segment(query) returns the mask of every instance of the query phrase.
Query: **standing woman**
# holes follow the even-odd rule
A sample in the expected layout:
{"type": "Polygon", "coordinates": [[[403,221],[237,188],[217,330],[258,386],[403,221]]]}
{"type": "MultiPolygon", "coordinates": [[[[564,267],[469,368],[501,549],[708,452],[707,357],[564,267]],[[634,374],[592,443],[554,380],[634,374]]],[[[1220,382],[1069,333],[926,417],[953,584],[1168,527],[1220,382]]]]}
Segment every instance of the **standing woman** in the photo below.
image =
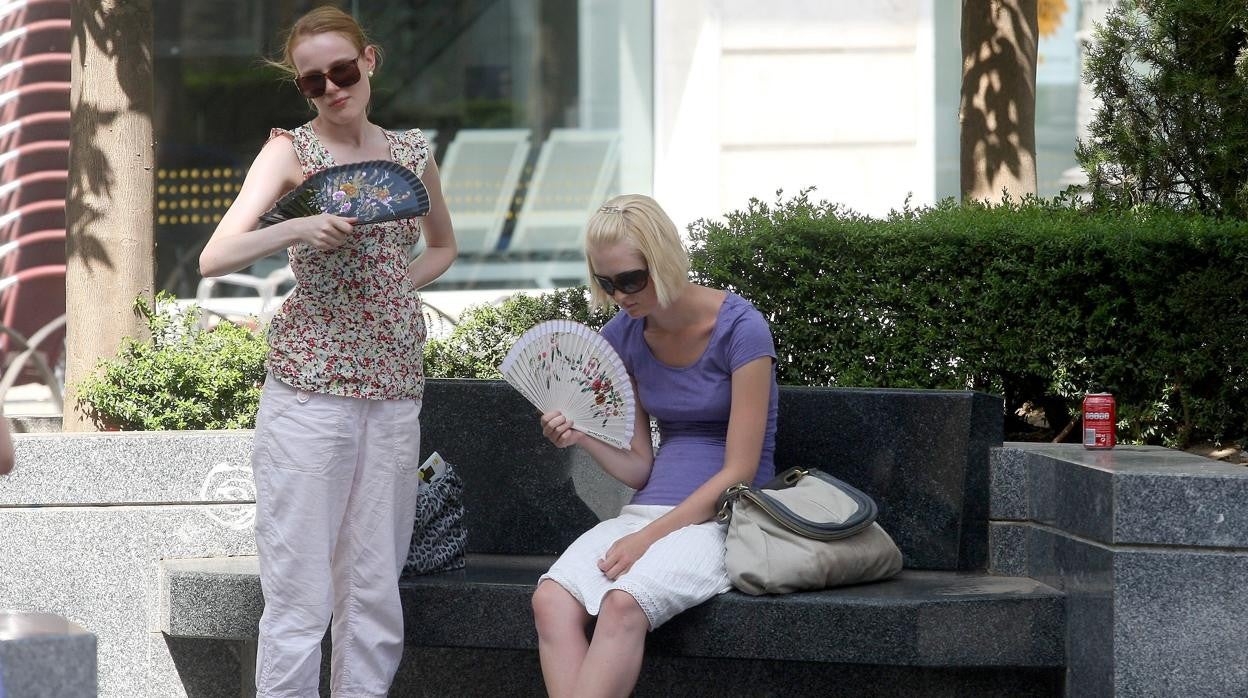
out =
{"type": "Polygon", "coordinates": [[[317,114],[310,122],[291,131],[275,129],[252,165],[237,197],[200,255],[203,276],[231,273],[286,247],[297,286],[269,325],[268,371],[257,420],[252,461],[257,491],[256,536],[265,606],[260,625],[255,685],[259,696],[317,696],[321,641],[332,616],[332,695],[385,696],[401,659],[404,631],[397,582],[412,532],[416,500],[425,328],[418,289],[440,277],[456,258],[456,243],[429,144],[421,131],[390,132],[369,121],[370,81],[382,58],[353,18],[335,7],[321,7],[298,19],[289,32],[279,66],[288,71],[317,114]],[[326,214],[292,219],[257,230],[258,217],[305,178],[330,166],[368,160],[393,160],[419,174],[430,194],[431,210],[426,217],[355,227],[355,219],[326,214]],[[408,253],[424,231],[425,251],[412,262],[408,253]]]}
{"type": "Polygon", "coordinates": [[[551,697],[593,698],[630,695],[640,674],[646,634],[677,614],[731,588],[724,563],[726,528],[713,519],[717,497],[731,486],[742,482],[765,483],[772,479],[778,393],[775,375],[775,349],[767,320],[741,295],[690,283],[688,258],[674,223],[652,198],[629,194],[611,199],[588,221],[585,245],[596,307],[614,302],[621,310],[600,332],[619,354],[636,388],[635,431],[628,450],[618,449],[572,428],[572,423],[558,410],[541,415],[543,434],[558,447],[581,446],[607,473],[638,491],[617,517],[602,522],[576,540],[542,577],[532,599],[544,681],[551,697]],[[657,418],[661,445],[656,455],[651,449],[650,416],[657,418]],[[594,615],[597,619],[590,639],[586,632],[594,615]]]}

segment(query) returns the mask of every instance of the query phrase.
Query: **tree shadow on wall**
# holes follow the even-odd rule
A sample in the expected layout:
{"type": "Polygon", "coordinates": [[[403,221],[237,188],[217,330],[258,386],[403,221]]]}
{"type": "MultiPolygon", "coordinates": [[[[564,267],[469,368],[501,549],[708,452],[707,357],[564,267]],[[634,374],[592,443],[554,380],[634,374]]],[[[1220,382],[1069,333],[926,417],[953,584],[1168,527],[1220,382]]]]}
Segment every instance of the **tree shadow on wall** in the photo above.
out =
{"type": "MultiPolygon", "coordinates": [[[[963,194],[981,189],[976,183],[1006,169],[1017,178],[1024,172],[1020,153],[1035,152],[1035,83],[1037,48],[1037,0],[962,0],[962,40],[963,70],[960,110],[961,132],[961,186],[963,194]]],[[[1001,189],[995,181],[989,181],[987,189],[992,192],[1001,189]]]]}
{"type": "MultiPolygon", "coordinates": [[[[151,27],[152,15],[151,0],[115,0],[109,4],[95,0],[71,0],[72,45],[78,50],[73,56],[79,70],[87,70],[83,56],[89,46],[101,54],[114,57],[114,82],[107,84],[82,80],[81,72],[71,92],[72,104],[70,167],[66,204],[67,226],[66,258],[83,260],[89,270],[99,265],[112,271],[116,265],[101,238],[93,230],[106,213],[102,202],[113,200],[118,184],[106,143],[114,134],[123,111],[152,114],[153,88],[151,27]],[[105,108],[98,97],[114,85],[120,89],[126,103],[124,109],[105,108]]],[[[149,158],[145,166],[150,169],[152,162],[149,158]]],[[[143,216],[151,212],[134,212],[143,216]]]]}

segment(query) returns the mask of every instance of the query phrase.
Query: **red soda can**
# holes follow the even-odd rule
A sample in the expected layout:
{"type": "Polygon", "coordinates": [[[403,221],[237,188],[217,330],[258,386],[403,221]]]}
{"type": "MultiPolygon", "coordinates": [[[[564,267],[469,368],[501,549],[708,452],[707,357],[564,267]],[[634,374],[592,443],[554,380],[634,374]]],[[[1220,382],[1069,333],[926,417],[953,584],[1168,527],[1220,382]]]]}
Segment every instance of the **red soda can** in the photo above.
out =
{"type": "Polygon", "coordinates": [[[1112,449],[1116,444],[1116,404],[1112,395],[1108,393],[1086,394],[1083,403],[1083,446],[1088,449],[1112,449]]]}

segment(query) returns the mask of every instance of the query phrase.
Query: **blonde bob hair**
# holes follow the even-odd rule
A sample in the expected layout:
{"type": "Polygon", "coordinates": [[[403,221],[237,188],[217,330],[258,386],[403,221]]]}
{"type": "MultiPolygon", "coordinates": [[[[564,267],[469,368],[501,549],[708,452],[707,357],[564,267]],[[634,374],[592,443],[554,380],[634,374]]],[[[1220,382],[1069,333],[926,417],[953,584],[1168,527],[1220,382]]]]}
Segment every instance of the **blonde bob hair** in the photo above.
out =
{"type": "Polygon", "coordinates": [[[660,305],[667,308],[689,282],[689,258],[675,224],[654,199],[644,195],[630,194],[615,197],[607,201],[588,221],[585,242],[587,263],[591,277],[591,303],[595,308],[610,307],[613,301],[592,278],[597,273],[587,251],[619,244],[623,244],[637,251],[644,259],[660,305]]]}
{"type": "Polygon", "coordinates": [[[299,72],[293,61],[292,51],[302,38],[331,32],[338,33],[350,41],[361,55],[371,45],[375,56],[375,68],[381,66],[382,56],[381,48],[372,42],[358,22],[349,14],[331,4],[313,9],[298,19],[285,35],[283,51],[278,59],[265,61],[270,65],[282,71],[292,78],[298,77],[299,72]]]}

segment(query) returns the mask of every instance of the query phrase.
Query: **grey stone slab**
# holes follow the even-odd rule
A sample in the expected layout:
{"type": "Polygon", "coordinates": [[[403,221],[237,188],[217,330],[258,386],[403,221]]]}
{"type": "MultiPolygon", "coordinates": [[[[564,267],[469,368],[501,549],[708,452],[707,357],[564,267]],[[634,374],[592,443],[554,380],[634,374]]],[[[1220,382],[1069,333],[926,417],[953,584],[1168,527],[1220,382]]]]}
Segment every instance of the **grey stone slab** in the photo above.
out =
{"type": "MultiPolygon", "coordinates": [[[[729,592],[681,615],[651,635],[650,650],[658,655],[926,666],[1013,666],[1056,667],[1064,664],[1064,600],[1060,593],[1032,579],[969,573],[907,570],[891,581],[818,592],[762,597],[729,592]]],[[[471,647],[531,649],[537,646],[529,601],[538,577],[549,566],[550,558],[473,556],[464,570],[406,580],[402,585],[408,642],[412,646],[471,647]]],[[[165,563],[166,589],[182,594],[168,598],[166,632],[227,639],[254,637],[262,604],[256,562],[245,558],[220,562],[218,576],[211,561],[165,563]],[[219,583],[233,590],[229,595],[215,593],[219,583]],[[244,584],[251,569],[251,584],[244,584]]]]}
{"type": "Polygon", "coordinates": [[[55,615],[39,612],[0,611],[0,684],[10,696],[30,698],[94,698],[97,692],[96,669],[96,638],[79,625],[55,615]]]}
{"type": "Polygon", "coordinates": [[[1248,548],[1248,467],[1228,464],[1211,468],[1206,463],[1176,462],[1171,471],[1162,473],[1142,472],[1115,476],[1116,491],[1113,541],[1120,543],[1153,544],[1248,548]]]}
{"type": "Polygon", "coordinates": [[[1114,553],[1110,548],[1028,525],[1029,575],[1065,592],[1067,612],[1066,625],[1067,687],[1072,696],[1114,696],[1114,637],[1115,633],[1114,604],[1114,553]]]}
{"type": "Polygon", "coordinates": [[[1159,447],[1122,446],[1108,451],[1090,451],[1076,444],[1011,444],[994,454],[994,474],[1001,486],[994,485],[993,516],[1011,520],[1018,518],[1018,470],[1022,462],[1026,471],[1027,519],[1091,540],[1109,544],[1174,545],[1248,549],[1248,468],[1159,447]]]}
{"type": "MultiPolygon", "coordinates": [[[[805,388],[781,387],[776,466],[811,465],[822,467],[869,492],[881,507],[880,522],[898,543],[910,567],[941,569],[983,569],[987,558],[988,452],[1001,441],[1000,402],[996,398],[972,392],[805,388]]],[[[427,409],[422,415],[422,451],[437,450],[459,469],[465,482],[470,551],[485,553],[518,554],[557,554],[582,532],[613,513],[629,496],[626,489],[604,478],[585,475],[596,466],[579,451],[554,449],[541,435],[533,408],[513,389],[502,381],[430,380],[426,392],[427,409]],[[483,439],[481,424],[491,425],[483,439]]]]}
{"type": "Polygon", "coordinates": [[[1028,576],[1028,526],[1022,523],[1000,522],[991,522],[989,530],[990,546],[989,573],[1011,576],[1028,576]]]}
{"type": "Polygon", "coordinates": [[[1248,553],[1194,548],[1153,548],[1104,545],[1035,526],[1029,528],[1029,574],[1064,590],[1068,614],[1066,619],[1068,694],[1096,696],[1217,696],[1248,695],[1248,666],[1243,660],[1245,629],[1248,625],[1248,596],[1242,581],[1248,577],[1248,553]]]}
{"type": "Polygon", "coordinates": [[[1115,558],[1114,638],[1115,695],[1128,696],[1160,695],[1193,697],[1248,696],[1248,664],[1245,660],[1245,648],[1248,641],[1248,554],[1201,551],[1142,550],[1119,553],[1115,558]]]}
{"type": "Polygon", "coordinates": [[[165,557],[255,555],[250,519],[254,506],[183,505],[99,507],[41,507],[28,509],[0,508],[0,598],[5,606],[20,610],[40,610],[58,614],[94,633],[98,640],[99,694],[109,696],[146,696],[150,686],[178,686],[176,668],[161,645],[152,645],[151,638],[159,629],[159,561],[165,557]]]}
{"type": "Polygon", "coordinates": [[[1011,448],[1008,442],[1004,447],[992,449],[990,453],[990,516],[993,521],[1020,521],[1029,519],[1027,484],[1026,452],[1016,448],[1011,448]]]}
{"type": "Polygon", "coordinates": [[[255,695],[254,682],[255,648],[253,644],[222,640],[210,640],[170,637],[160,633],[152,633],[149,637],[150,654],[158,660],[158,665],[152,673],[152,682],[144,696],[187,696],[191,698],[249,698],[255,695]]]}
{"type": "Polygon", "coordinates": [[[422,459],[435,450],[455,467],[463,480],[469,549],[473,552],[509,554],[557,554],[602,518],[578,488],[573,473],[578,468],[595,467],[574,449],[556,449],[541,434],[537,411],[516,391],[503,381],[452,380],[430,380],[427,384],[421,420],[422,459]]]}
{"type": "Polygon", "coordinates": [[[188,432],[128,432],[77,434],[15,434],[14,442],[17,465],[12,474],[0,479],[0,507],[30,506],[200,502],[254,503],[250,464],[251,430],[188,432]]]}
{"type": "Polygon", "coordinates": [[[1056,455],[1033,452],[1028,461],[1027,491],[1029,498],[1029,519],[1091,539],[1109,542],[1112,538],[1114,509],[1113,502],[1113,474],[1099,469],[1080,467],[1056,455]]]}
{"type": "Polygon", "coordinates": [[[1000,399],[974,392],[785,387],[781,388],[776,459],[778,469],[792,465],[820,466],[870,494],[880,506],[880,522],[902,550],[907,567],[926,569],[982,569],[987,562],[988,464],[989,447],[1001,445],[1000,399]]]}
{"type": "Polygon", "coordinates": [[[966,426],[967,442],[964,454],[967,469],[963,480],[964,502],[958,569],[967,570],[978,570],[986,567],[988,556],[988,522],[990,518],[990,492],[991,482],[990,459],[992,450],[1001,446],[1003,435],[1003,400],[999,396],[968,392],[963,397],[969,404],[969,418],[966,426]]]}
{"type": "Polygon", "coordinates": [[[1072,464],[1119,474],[1178,474],[1221,477],[1234,477],[1243,466],[1217,461],[1178,450],[1157,446],[1120,445],[1112,449],[1105,450],[1087,449],[1078,444],[1058,443],[1011,442],[1004,447],[1055,457],[1072,464]]]}
{"type": "Polygon", "coordinates": [[[263,597],[258,592],[259,567],[255,555],[229,558],[170,559],[162,561],[160,610],[160,629],[169,636],[187,638],[211,638],[252,639],[257,636],[259,619],[264,607],[263,597]],[[233,609],[233,613],[223,614],[218,611],[225,608],[233,609]],[[176,606],[171,609],[170,600],[176,600],[176,606]]]}
{"type": "MultiPolygon", "coordinates": [[[[881,506],[881,522],[899,544],[910,567],[945,569],[982,569],[987,559],[987,451],[1000,440],[999,401],[986,395],[964,392],[796,388],[782,387],[778,464],[818,464],[868,491],[881,506]]],[[[422,422],[422,451],[439,450],[464,477],[470,548],[474,552],[512,554],[555,554],[627,500],[630,491],[601,474],[583,451],[554,449],[541,435],[533,409],[514,389],[500,381],[430,380],[422,422]]],[[[251,431],[78,434],[24,434],[17,437],[19,469],[0,485],[0,507],[187,502],[253,503],[254,489],[250,472],[251,431]]]]}
{"type": "MultiPolygon", "coordinates": [[[[1036,698],[1061,696],[1063,676],[1060,669],[929,668],[925,667],[871,666],[820,663],[664,656],[652,653],[645,658],[634,696],[638,698],[721,698],[725,696],[748,696],[752,698],[875,698],[882,696],[905,698],[1036,698]]],[[[460,648],[408,648],[390,694],[391,698],[444,698],[448,696],[545,696],[537,653],[525,650],[491,650],[460,648]]]]}
{"type": "Polygon", "coordinates": [[[10,423],[11,433],[60,433],[63,428],[63,421],[61,416],[57,415],[15,415],[6,417],[10,423]]]}

